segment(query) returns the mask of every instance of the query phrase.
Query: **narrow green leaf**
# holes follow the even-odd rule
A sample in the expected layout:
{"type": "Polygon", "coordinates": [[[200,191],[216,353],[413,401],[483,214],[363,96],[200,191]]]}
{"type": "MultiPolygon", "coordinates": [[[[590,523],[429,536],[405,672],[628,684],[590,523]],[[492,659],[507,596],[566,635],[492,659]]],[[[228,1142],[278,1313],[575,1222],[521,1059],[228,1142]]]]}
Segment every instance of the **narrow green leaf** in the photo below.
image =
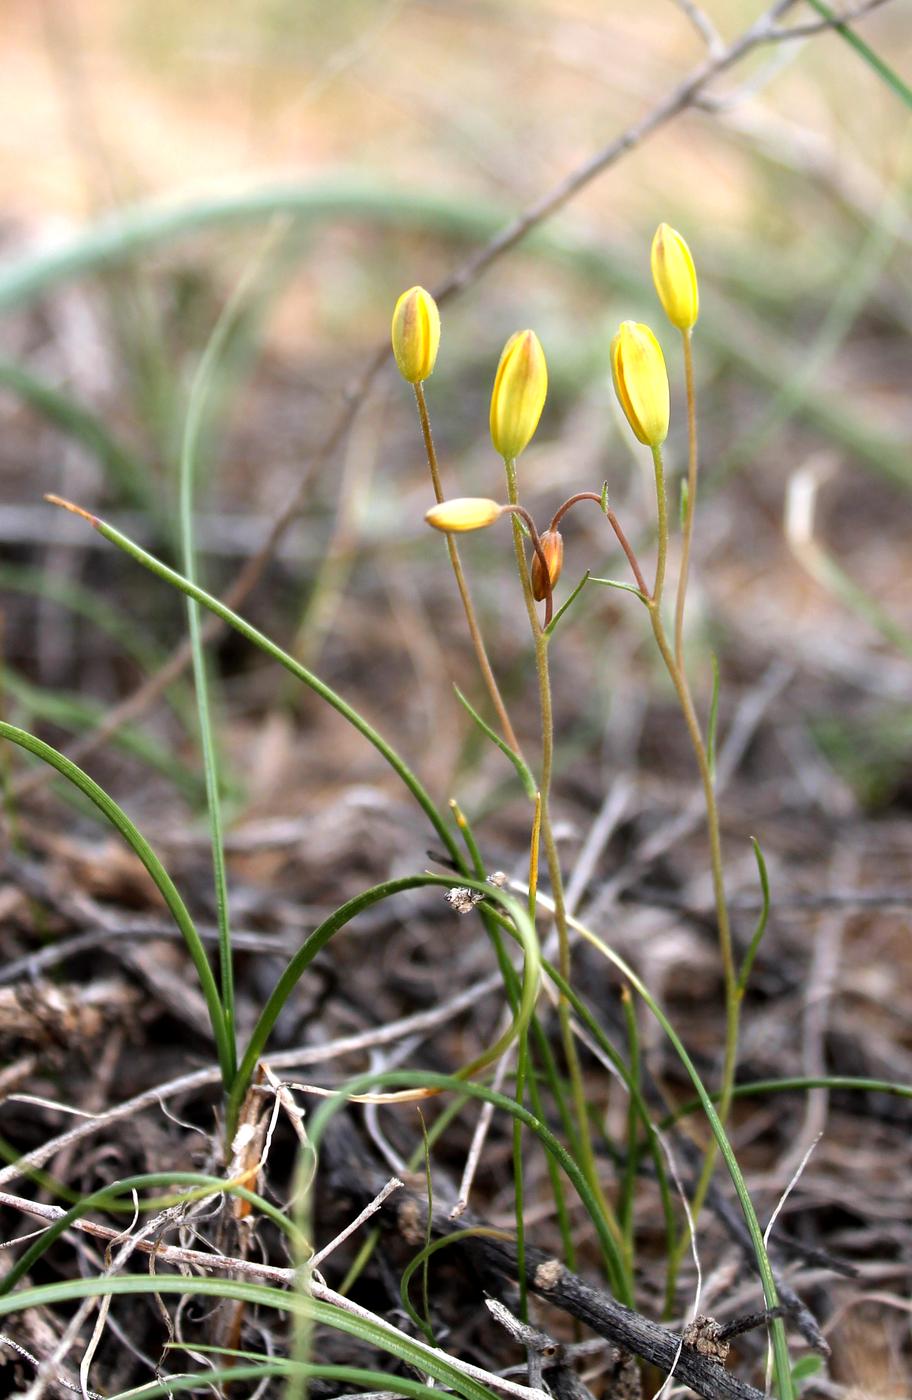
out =
{"type": "Polygon", "coordinates": [[[195,967],[202,992],[205,998],[226,1090],[230,1085],[232,1060],[218,990],[200,937],[185,905],[172,881],[152,848],[118,804],[88,775],[50,745],[16,726],[0,721],[0,738],[5,738],[34,754],[55,769],[89,799],[121,834],[136,854],[157,886],[183,937],[195,967]]]}
{"type": "Polygon", "coordinates": [[[545,629],[546,635],[550,637],[554,632],[559,622],[577,599],[590,579],[590,573],[588,569],[569,596],[553,616],[551,621],[545,629]]]}
{"type": "MultiPolygon", "coordinates": [[[[0,1299],[0,1316],[32,1308],[42,1308],[63,1302],[79,1301],[88,1297],[121,1296],[152,1294],[222,1298],[307,1317],[317,1324],[333,1328],[396,1357],[409,1366],[436,1379],[468,1400],[495,1400],[493,1392],[449,1363],[445,1354],[414,1341],[399,1332],[303,1294],[234,1279],[165,1275],[155,1274],[109,1276],[71,1280],[28,1288],[0,1299]]],[[[146,1394],[142,1387],[132,1393],[137,1396],[146,1394]]]]}
{"type": "MultiPolygon", "coordinates": [[[[230,1134],[245,1093],[277,1019],[299,979],[321,949],[360,912],[385,898],[412,889],[434,886],[448,888],[454,883],[451,876],[421,874],[385,882],[359,894],[338,909],[319,925],[291,959],[280,976],[255,1025],[230,1091],[226,1114],[230,1134]]],[[[511,921],[513,930],[525,953],[520,999],[510,1025],[492,1045],[458,1073],[467,1078],[497,1060],[530,1023],[538,995],[541,963],[539,946],[533,923],[519,901],[492,884],[460,875],[459,883],[502,905],[511,921]]]]}
{"type": "Polygon", "coordinates": [[[152,555],[110,524],[86,513],[99,533],[144,567],[208,609],[309,687],[339,713],[373,745],[397,774],[423,810],[460,871],[466,869],[462,853],[446,823],[424,787],[402,758],[360,714],[327,685],[260,631],[218,600],[152,555]]]}
{"type": "Polygon", "coordinates": [[[458,687],[454,685],[455,695],[480,730],[512,763],[519,777],[526,795],[533,802],[537,791],[537,786],[531,771],[521,757],[481,717],[458,687]]]}
{"type": "Polygon", "coordinates": [[[635,586],[625,582],[588,575],[588,581],[597,584],[629,592],[633,594],[640,599],[643,603],[648,605],[648,600],[641,590],[635,586]]]}

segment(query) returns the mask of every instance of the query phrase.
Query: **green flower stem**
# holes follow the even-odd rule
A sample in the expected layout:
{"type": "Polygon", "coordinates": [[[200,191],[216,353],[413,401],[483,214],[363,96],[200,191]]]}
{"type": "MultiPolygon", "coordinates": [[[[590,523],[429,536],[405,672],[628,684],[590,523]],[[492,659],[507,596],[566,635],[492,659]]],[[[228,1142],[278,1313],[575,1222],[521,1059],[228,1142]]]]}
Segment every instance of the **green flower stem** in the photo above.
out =
{"type": "Polygon", "coordinates": [[[159,890],[182,935],[194,966],[207,1007],[224,1087],[227,1092],[233,1073],[233,1050],[228,1038],[219,991],[200,936],[178,891],[152,848],[123,810],[96,782],[61,753],[40,739],[8,723],[0,722],[0,736],[24,748],[55,769],[93,803],[125,839],[144,866],[159,890]]]}
{"type": "MultiPolygon", "coordinates": [[[[550,793],[553,768],[554,733],[548,652],[549,638],[538,618],[525,551],[522,529],[514,513],[512,520],[517,567],[534,642],[539,693],[542,739],[542,758],[539,788],[541,837],[545,849],[554,906],[554,917],[558,938],[558,967],[565,984],[571,980],[571,961],[562,875],[550,815],[550,793]]],[[[561,1038],[570,1083],[583,1169],[591,1189],[597,1196],[615,1245],[621,1250],[623,1236],[616,1214],[600,1187],[582,1073],[571,1023],[569,1001],[561,991],[558,1001],[558,1015],[561,1038]]],[[[505,459],[509,504],[519,505],[515,460],[505,459]]]]}
{"type": "Polygon", "coordinates": [[[681,558],[677,589],[675,612],[674,653],[677,666],[683,673],[684,667],[683,652],[683,629],[697,489],[698,448],[696,424],[696,398],[695,394],[692,340],[692,328],[682,330],[687,406],[688,432],[688,464],[686,508],[683,525],[681,558]]]}
{"type": "MultiPolygon", "coordinates": [[[[661,449],[653,449],[658,511],[658,559],[655,591],[647,604],[654,636],[677,696],[697,763],[703,788],[719,944],[723,971],[726,1026],[719,1113],[722,1123],[727,1120],[736,1068],[741,998],[734,958],[725,889],[718,810],[712,771],[684,669],[678,663],[668,642],[661,613],[661,601],[667,551],[668,522],[661,449]]],[[[705,1199],[715,1165],[716,1143],[710,1142],[691,1206],[695,1223],[705,1199]]],[[[689,1227],[681,1234],[670,1267],[672,1284],[689,1239],[689,1227]]]]}
{"type": "MultiPolygon", "coordinates": [[[[452,533],[446,532],[445,537],[449,556],[479,668],[493,706],[500,722],[503,737],[513,751],[522,756],[521,748],[493,672],[463,569],[456,541],[452,533]]],[[[419,382],[414,385],[417,408],[436,500],[439,505],[445,500],[423,384],[419,382]]]]}
{"type": "Polygon", "coordinates": [[[655,582],[652,598],[655,609],[659,610],[662,600],[666,568],[668,536],[667,505],[664,474],[664,464],[661,446],[655,446],[652,450],[655,474],[657,505],[657,523],[658,545],[655,582]]]}
{"type": "MultiPolygon", "coordinates": [[[[677,694],[699,770],[704,796],[719,944],[723,971],[726,1025],[719,1114],[723,1123],[727,1120],[736,1068],[741,998],[738,985],[726,898],[717,801],[708,757],[687,683],[672,654],[658,608],[653,599],[648,605],[655,639],[677,694]]],[[[695,1222],[706,1198],[715,1163],[716,1147],[712,1141],[707,1149],[703,1167],[691,1205],[695,1222]]],[[[676,1272],[690,1235],[686,1230],[680,1239],[674,1261],[676,1272]]]]}
{"type": "MultiPolygon", "coordinates": [[[[257,1020],[229,1093],[227,1112],[229,1139],[233,1134],[242,1102],[276,1021],[300,978],[316,956],[335,934],[365,909],[384,899],[407,890],[431,886],[447,888],[452,885],[452,877],[424,874],[385,882],[359,894],[337,909],[315,929],[284,969],[257,1020]]],[[[534,1012],[540,981],[540,954],[533,924],[519,902],[508,894],[482,881],[461,876],[461,882],[499,902],[510,918],[524,953],[524,970],[519,998],[512,1023],[496,1042],[459,1072],[459,1077],[470,1077],[498,1059],[527,1027],[534,1012]]]]}
{"type": "Polygon", "coordinates": [[[421,807],[460,873],[466,869],[462,853],[448,826],[420,781],[400,756],[362,716],[333,690],[265,635],[221,602],[143,549],[128,537],[106,522],[57,496],[48,495],[46,499],[88,520],[100,534],[147,569],[201,604],[309,687],[339,713],[373,745],[399,777],[421,807]]]}

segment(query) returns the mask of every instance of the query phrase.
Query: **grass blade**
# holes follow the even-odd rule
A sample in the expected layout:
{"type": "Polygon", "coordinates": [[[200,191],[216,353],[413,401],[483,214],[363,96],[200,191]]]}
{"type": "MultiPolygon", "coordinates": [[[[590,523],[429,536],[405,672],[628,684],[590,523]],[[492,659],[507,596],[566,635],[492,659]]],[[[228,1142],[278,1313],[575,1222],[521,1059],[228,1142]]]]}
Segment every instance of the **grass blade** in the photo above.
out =
{"type": "Polygon", "coordinates": [[[309,687],[339,713],[373,745],[397,774],[425,813],[459,871],[466,869],[462,852],[438,809],[417,777],[401,757],[361,715],[332,689],[260,631],[218,600],[152,555],[108,523],[54,495],[46,499],[88,519],[100,534],[154,574],[201,604],[309,687]]]}
{"type": "Polygon", "coordinates": [[[191,917],[173,882],[149,844],[119,805],[88,775],[50,745],[16,726],[0,721],[0,735],[30,752],[55,769],[87,797],[122,835],[144,866],[159,890],[183,937],[195,967],[201,990],[205,999],[218,1055],[219,1064],[226,1091],[230,1086],[232,1074],[232,1054],[228,1043],[218,990],[204,947],[191,917]]]}
{"type": "MultiPolygon", "coordinates": [[[[291,959],[280,976],[255,1025],[230,1092],[227,1113],[230,1134],[244,1095],[276,1021],[300,977],[329,940],[361,912],[382,900],[411,889],[434,887],[449,888],[453,882],[450,876],[421,874],[388,881],[364,891],[345,903],[319,925],[291,959]]],[[[512,929],[524,949],[524,967],[520,994],[511,1025],[487,1050],[459,1072],[459,1078],[467,1078],[497,1060],[528,1025],[534,1011],[540,983],[540,952],[534,925],[522,905],[509,894],[483,881],[460,876],[460,883],[500,903],[512,922],[512,929]]]]}

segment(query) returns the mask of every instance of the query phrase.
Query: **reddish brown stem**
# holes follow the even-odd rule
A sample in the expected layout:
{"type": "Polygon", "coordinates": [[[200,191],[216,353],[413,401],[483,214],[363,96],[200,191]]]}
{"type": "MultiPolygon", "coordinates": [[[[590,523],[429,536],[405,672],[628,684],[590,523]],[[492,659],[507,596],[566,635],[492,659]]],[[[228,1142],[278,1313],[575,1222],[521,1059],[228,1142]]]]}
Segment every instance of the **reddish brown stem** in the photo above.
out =
{"type": "Polygon", "coordinates": [[[630,565],[640,591],[647,600],[651,596],[635,554],[613,510],[609,507],[603,506],[603,497],[593,492],[579,492],[567,499],[556,512],[549,527],[552,531],[558,528],[559,523],[571,508],[579,502],[590,500],[596,502],[604,512],[630,565]]]}

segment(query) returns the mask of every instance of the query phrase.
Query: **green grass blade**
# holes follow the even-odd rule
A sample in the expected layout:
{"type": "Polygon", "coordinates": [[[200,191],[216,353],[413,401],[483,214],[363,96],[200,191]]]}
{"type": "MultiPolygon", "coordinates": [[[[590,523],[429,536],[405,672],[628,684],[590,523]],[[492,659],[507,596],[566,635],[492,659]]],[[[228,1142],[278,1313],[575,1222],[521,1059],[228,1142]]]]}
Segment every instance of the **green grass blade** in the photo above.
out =
{"type": "MultiPolygon", "coordinates": [[[[408,1400],[440,1400],[441,1390],[409,1378],[352,1366],[315,1364],[234,1349],[195,1343],[183,1348],[199,1354],[236,1357],[246,1364],[183,1375],[171,1375],[167,1380],[150,1385],[146,1384],[112,1395],[109,1400],[151,1400],[155,1397],[167,1397],[173,1392],[196,1390],[226,1382],[299,1374],[307,1379],[333,1381],[340,1389],[340,1393],[348,1393],[350,1386],[356,1393],[374,1390],[401,1395],[408,1400]]],[[[169,1344],[167,1350],[177,1350],[176,1344],[169,1344]]]]}
{"type": "Polygon", "coordinates": [[[452,1092],[493,1104],[498,1109],[517,1119],[538,1138],[545,1151],[551,1155],[567,1176],[589,1216],[605,1256],[611,1263],[608,1278],[615,1295],[625,1305],[632,1306],[622,1257],[597,1200],[583,1172],[559,1140],[543,1122],[512,1098],[476,1081],[431,1071],[391,1070],[362,1074],[343,1085],[336,1096],[323,1102],[310,1121],[310,1139],[315,1152],[330,1118],[347,1102],[348,1096],[365,1091],[371,1086],[400,1087],[426,1087],[452,1092]]]}
{"type": "Polygon", "coordinates": [[[417,777],[399,755],[363,717],[334,691],[260,631],[211,595],[146,551],[108,523],[76,508],[76,513],[85,515],[103,536],[151,572],[200,603],[309,687],[339,713],[373,745],[397,774],[423,810],[459,871],[466,869],[463,855],[441,814],[417,777]]]}
{"type": "Polygon", "coordinates": [[[207,1007],[226,1091],[230,1086],[232,1062],[217,986],[202,942],[188,911],[173,882],[149,844],[119,805],[88,775],[50,745],[25,731],[5,722],[0,722],[0,738],[5,738],[32,753],[57,771],[87,797],[120,833],[143,864],[159,890],[183,937],[194,965],[207,1007]]]}
{"type": "MultiPolygon", "coordinates": [[[[802,1076],[753,1081],[733,1086],[733,1098],[741,1098],[781,1092],[800,1092],[818,1088],[859,1092],[886,1093],[896,1097],[912,1100],[912,1085],[894,1081],[848,1076],[802,1076]]],[[[679,1119],[699,1110],[702,1106],[700,1098],[694,1098],[679,1106],[662,1121],[661,1128],[673,1126],[679,1119]]],[[[714,1101],[719,1098],[720,1094],[713,1094],[714,1101]]]]}
{"type": "Polygon", "coordinates": [[[626,582],[598,577],[590,575],[588,581],[592,583],[628,592],[639,598],[644,604],[648,604],[648,600],[639,588],[626,582]]]}
{"type": "Polygon", "coordinates": [[[188,1205],[214,1194],[234,1194],[250,1203],[294,1240],[298,1234],[292,1222],[273,1204],[238,1183],[201,1173],[170,1172],[141,1174],[123,1179],[82,1198],[43,1231],[38,1239],[34,1240],[0,1281],[0,1296],[9,1293],[20,1279],[26,1275],[56,1240],[76,1222],[94,1210],[133,1212],[160,1211],[184,1204],[188,1205]],[[198,1184],[200,1189],[186,1193],[173,1193],[137,1202],[132,1193],[146,1187],[169,1187],[198,1184]],[[127,1193],[131,1193],[126,1202],[118,1198],[127,1193]]]}
{"type": "Polygon", "coordinates": [[[493,1392],[449,1363],[445,1354],[414,1341],[397,1330],[363,1318],[308,1296],[239,1280],[158,1275],[127,1275],[71,1280],[29,1288],[0,1299],[0,1316],[28,1309],[81,1300],[88,1297],[127,1296],[150,1294],[194,1296],[234,1300],[310,1318],[315,1324],[331,1327],[396,1357],[407,1365],[433,1377],[468,1400],[496,1400],[493,1392]]]}
{"type": "MultiPolygon", "coordinates": [[[[429,887],[449,888],[453,877],[422,874],[384,882],[357,895],[337,909],[320,924],[291,959],[280,976],[255,1025],[230,1092],[227,1111],[229,1133],[233,1128],[242,1100],[277,1019],[300,978],[316,956],[335,934],[360,913],[383,899],[413,889],[429,887]]],[[[513,931],[523,947],[524,967],[519,999],[511,1025],[487,1050],[458,1073],[467,1078],[497,1060],[527,1026],[534,1012],[540,981],[540,952],[534,925],[520,902],[505,892],[483,881],[460,876],[460,883],[485,895],[501,904],[512,922],[513,931]]]]}

